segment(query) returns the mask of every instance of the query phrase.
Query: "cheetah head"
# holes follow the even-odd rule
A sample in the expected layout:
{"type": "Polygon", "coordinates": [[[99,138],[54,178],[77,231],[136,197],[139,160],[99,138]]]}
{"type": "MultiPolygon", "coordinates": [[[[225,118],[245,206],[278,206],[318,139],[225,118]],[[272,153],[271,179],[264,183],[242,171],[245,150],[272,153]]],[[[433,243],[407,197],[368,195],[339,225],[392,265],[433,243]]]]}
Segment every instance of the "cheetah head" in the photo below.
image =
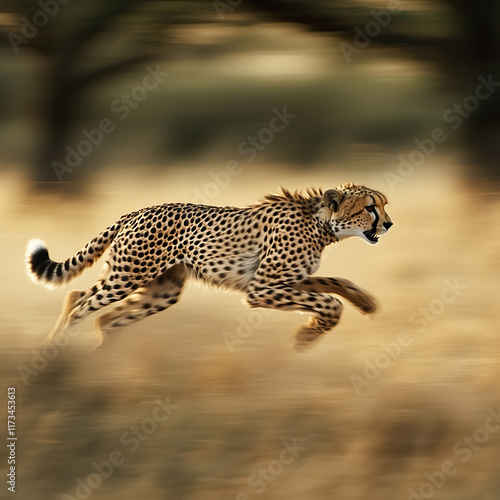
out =
{"type": "Polygon", "coordinates": [[[386,197],[381,193],[359,185],[351,184],[345,184],[334,189],[330,189],[324,192],[324,202],[331,212],[330,225],[339,240],[353,236],[358,236],[370,244],[377,244],[380,235],[385,234],[393,224],[384,207],[387,203],[386,197]]]}

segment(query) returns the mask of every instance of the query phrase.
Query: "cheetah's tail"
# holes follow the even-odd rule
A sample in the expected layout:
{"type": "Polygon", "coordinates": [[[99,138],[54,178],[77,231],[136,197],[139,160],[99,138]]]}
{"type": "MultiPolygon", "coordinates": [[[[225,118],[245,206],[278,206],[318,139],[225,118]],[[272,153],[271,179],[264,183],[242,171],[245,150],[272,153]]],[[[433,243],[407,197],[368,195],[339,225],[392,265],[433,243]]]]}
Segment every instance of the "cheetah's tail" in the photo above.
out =
{"type": "Polygon", "coordinates": [[[39,239],[33,239],[29,241],[25,257],[27,274],[35,283],[40,283],[49,288],[53,288],[65,284],[79,275],[88,267],[92,266],[96,260],[98,260],[114,239],[122,226],[122,219],[102,232],[88,243],[77,253],[63,262],[56,262],[50,259],[48,251],[44,242],[39,239]]]}

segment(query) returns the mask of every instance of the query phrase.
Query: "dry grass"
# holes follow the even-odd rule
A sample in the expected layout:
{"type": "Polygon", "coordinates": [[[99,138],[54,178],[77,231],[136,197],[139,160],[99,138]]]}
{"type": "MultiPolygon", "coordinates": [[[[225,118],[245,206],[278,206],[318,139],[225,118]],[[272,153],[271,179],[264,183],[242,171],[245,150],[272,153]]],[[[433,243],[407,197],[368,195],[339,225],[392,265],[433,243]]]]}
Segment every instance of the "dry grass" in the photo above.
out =
{"type": "MultiPolygon", "coordinates": [[[[492,197],[466,191],[449,170],[440,174],[421,171],[390,193],[382,174],[352,173],[342,179],[323,170],[306,175],[287,171],[261,172],[247,168],[213,199],[216,204],[246,204],[282,184],[289,187],[330,186],[349,180],[360,181],[387,192],[391,203],[388,210],[396,225],[374,248],[357,241],[346,241],[330,250],[318,274],[346,277],[377,294],[382,310],[369,322],[348,306],[340,326],[312,351],[299,356],[288,348],[289,331],[306,318],[288,313],[255,314],[240,303],[241,296],[216,293],[191,285],[176,308],[121,331],[111,349],[86,354],[93,341],[88,324],[74,341],[25,385],[18,373],[19,365],[30,366],[39,343],[54,322],[66,290],[49,292],[28,282],[23,269],[24,246],[30,237],[43,237],[55,259],[64,259],[124,212],[159,202],[193,199],[193,185],[201,189],[210,181],[206,169],[189,176],[177,171],[162,179],[112,184],[105,175],[96,185],[94,198],[72,201],[33,199],[21,204],[17,183],[7,178],[2,186],[2,349],[0,371],[4,387],[17,387],[18,499],[77,498],[78,478],[85,481],[94,470],[92,463],[107,461],[113,451],[125,460],[88,496],[93,499],[122,500],[141,498],[206,500],[235,499],[409,499],[409,488],[439,500],[497,500],[500,483],[500,423],[483,428],[490,413],[500,413],[499,381],[499,242],[500,206],[492,197]],[[230,352],[222,335],[235,332],[249,321],[255,325],[249,337],[230,352]],[[411,342],[389,363],[380,345],[394,343],[403,330],[411,342]],[[295,440],[302,450],[291,464],[279,465],[284,440],[295,440]],[[447,280],[466,286],[448,305],[437,304],[447,280]],[[368,362],[388,365],[355,391],[353,375],[362,378],[368,362]],[[160,423],[151,419],[158,414],[156,399],[172,402],[171,416],[160,423]],[[444,463],[452,470],[440,487],[425,485],[427,472],[439,482],[444,463]],[[269,483],[255,482],[260,469],[270,467],[269,483]],[[134,441],[131,428],[142,425],[141,440],[134,441]],[[427,317],[419,310],[430,306],[440,312],[427,317]],[[472,435],[470,444],[459,443],[472,435]]],[[[89,287],[99,272],[98,265],[76,281],[78,288],[89,287]]]]}

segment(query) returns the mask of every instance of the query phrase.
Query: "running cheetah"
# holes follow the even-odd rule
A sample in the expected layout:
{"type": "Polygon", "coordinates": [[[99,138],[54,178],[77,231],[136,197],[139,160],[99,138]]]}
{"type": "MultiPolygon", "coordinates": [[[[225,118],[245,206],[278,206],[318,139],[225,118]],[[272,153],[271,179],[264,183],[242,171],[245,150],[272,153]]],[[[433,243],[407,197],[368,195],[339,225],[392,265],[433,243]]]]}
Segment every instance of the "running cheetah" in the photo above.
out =
{"type": "Polygon", "coordinates": [[[113,329],[127,325],[167,309],[178,301],[187,278],[192,277],[213,285],[244,293],[248,306],[311,313],[310,320],[296,331],[293,345],[298,351],[306,348],[338,323],[344,305],[332,293],[346,298],[364,313],[373,313],[377,306],[372,296],[346,279],[312,276],[319,266],[322,252],[326,246],[352,236],[358,236],[370,244],[376,244],[380,235],[386,233],[393,224],[384,207],[388,201],[383,194],[363,186],[349,183],[331,190],[309,189],[305,193],[283,190],[280,194],[266,196],[260,203],[244,208],[207,206],[184,203],[169,203],[142,209],[125,215],[97,236],[71,258],[59,263],[51,260],[44,242],[36,239],[30,241],[26,256],[28,274],[35,281],[51,287],[67,283],[93,264],[109,248],[101,277],[93,287],[86,291],[70,291],[66,297],[61,316],[45,342],[54,342],[71,327],[87,316],[113,303],[118,306],[96,318],[96,327],[100,344],[113,329]]]}

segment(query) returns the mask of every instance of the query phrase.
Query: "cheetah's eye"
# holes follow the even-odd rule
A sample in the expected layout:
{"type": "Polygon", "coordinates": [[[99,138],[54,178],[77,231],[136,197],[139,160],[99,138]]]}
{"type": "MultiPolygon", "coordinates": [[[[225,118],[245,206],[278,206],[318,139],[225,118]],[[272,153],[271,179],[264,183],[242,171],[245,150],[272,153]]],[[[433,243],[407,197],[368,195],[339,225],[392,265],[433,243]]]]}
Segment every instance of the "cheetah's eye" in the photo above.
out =
{"type": "Polygon", "coordinates": [[[367,212],[371,213],[373,212],[375,207],[373,206],[375,205],[372,205],[364,207],[366,208],[367,212]]]}

